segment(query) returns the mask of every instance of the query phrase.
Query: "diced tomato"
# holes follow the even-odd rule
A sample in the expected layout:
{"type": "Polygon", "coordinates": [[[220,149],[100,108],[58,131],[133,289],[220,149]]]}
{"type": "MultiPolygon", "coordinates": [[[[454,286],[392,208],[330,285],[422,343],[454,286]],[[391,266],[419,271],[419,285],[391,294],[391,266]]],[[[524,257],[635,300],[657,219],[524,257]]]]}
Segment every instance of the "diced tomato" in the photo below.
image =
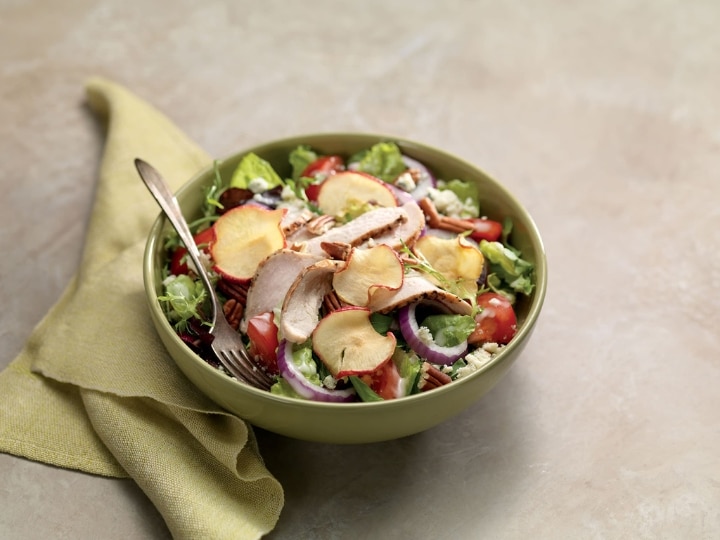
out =
{"type": "Polygon", "coordinates": [[[316,184],[311,184],[305,188],[305,193],[309,201],[313,202],[317,202],[317,200],[321,185],[320,183],[316,184]]]}
{"type": "Polygon", "coordinates": [[[401,377],[394,362],[390,359],[373,372],[362,376],[363,381],[377,394],[384,399],[393,399],[401,397],[400,390],[401,377]]]}
{"type": "MultiPolygon", "coordinates": [[[[322,176],[322,181],[326,177],[336,173],[345,169],[344,161],[342,157],[335,155],[324,156],[317,159],[308,165],[301,175],[304,177],[317,178],[322,176]]],[[[320,183],[312,184],[305,188],[305,193],[309,201],[316,202],[320,188],[320,183]]]]}
{"type": "Polygon", "coordinates": [[[335,155],[330,156],[324,156],[317,159],[308,165],[302,174],[302,176],[316,178],[320,173],[326,176],[345,169],[343,157],[335,155]]]}
{"type": "Polygon", "coordinates": [[[475,318],[476,328],[468,339],[468,343],[475,344],[490,343],[507,344],[514,336],[517,330],[517,318],[511,303],[506,297],[494,292],[487,292],[479,295],[477,301],[482,310],[475,318]]]}
{"type": "MultiPolygon", "coordinates": [[[[172,254],[170,262],[170,272],[175,275],[188,274],[188,268],[187,263],[183,260],[188,250],[184,246],[180,246],[172,254]]],[[[194,239],[200,250],[207,252],[209,243],[213,241],[214,237],[214,227],[210,227],[194,235],[194,239]]]]}
{"type": "Polygon", "coordinates": [[[278,329],[274,322],[274,316],[272,312],[267,312],[251,318],[248,322],[247,334],[250,341],[250,348],[249,352],[261,360],[270,374],[278,374],[279,372],[277,361],[278,335],[278,329]]]}
{"type": "Polygon", "coordinates": [[[484,218],[469,219],[473,224],[473,229],[470,235],[471,238],[479,242],[480,240],[495,241],[499,240],[502,234],[503,227],[502,223],[484,218]]]}

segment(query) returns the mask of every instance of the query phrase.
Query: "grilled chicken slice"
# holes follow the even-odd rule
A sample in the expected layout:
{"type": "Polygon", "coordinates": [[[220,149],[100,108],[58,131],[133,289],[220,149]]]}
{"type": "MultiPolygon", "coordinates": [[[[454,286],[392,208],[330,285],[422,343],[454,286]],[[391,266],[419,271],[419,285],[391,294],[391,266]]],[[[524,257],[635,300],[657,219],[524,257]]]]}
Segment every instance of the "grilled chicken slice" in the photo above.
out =
{"type": "Polygon", "coordinates": [[[461,298],[436,286],[420,273],[413,273],[405,276],[402,286],[398,290],[379,289],[374,292],[367,307],[373,312],[388,313],[405,305],[422,300],[439,302],[448,308],[451,312],[463,315],[470,315],[472,311],[472,306],[461,298]]]}
{"type": "Polygon", "coordinates": [[[297,246],[300,251],[318,255],[326,255],[321,245],[325,243],[344,243],[353,246],[358,246],[370,238],[382,235],[396,228],[408,220],[408,213],[401,207],[391,207],[372,210],[363,214],[344,225],[332,228],[325,233],[310,239],[297,246]]]}
{"type": "Polygon", "coordinates": [[[322,256],[296,252],[288,249],[282,249],[269,256],[260,263],[252,280],[247,295],[247,300],[243,318],[240,325],[241,332],[247,332],[248,321],[255,316],[270,311],[281,306],[290,288],[304,269],[322,259],[322,256]]]}
{"type": "Polygon", "coordinates": [[[405,212],[407,219],[397,227],[375,237],[367,242],[373,245],[382,244],[386,244],[396,250],[402,249],[403,245],[412,246],[421,234],[425,226],[425,216],[422,210],[416,202],[410,200],[399,208],[405,212]]]}
{"type": "Polygon", "coordinates": [[[291,286],[288,292],[282,307],[280,333],[282,337],[293,343],[302,343],[308,339],[319,322],[319,314],[323,299],[332,288],[332,279],[336,270],[343,266],[345,262],[324,259],[304,269],[291,286]]]}

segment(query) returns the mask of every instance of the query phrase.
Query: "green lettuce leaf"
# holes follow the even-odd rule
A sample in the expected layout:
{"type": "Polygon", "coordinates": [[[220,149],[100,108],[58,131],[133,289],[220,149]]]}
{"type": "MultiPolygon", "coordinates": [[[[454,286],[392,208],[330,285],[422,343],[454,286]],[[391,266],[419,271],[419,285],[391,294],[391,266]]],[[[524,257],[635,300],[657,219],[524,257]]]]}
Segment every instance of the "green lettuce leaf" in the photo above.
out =
{"type": "Polygon", "coordinates": [[[450,314],[438,314],[428,316],[422,321],[421,325],[429,329],[435,343],[440,346],[448,347],[452,347],[466,341],[475,329],[476,324],[474,318],[468,315],[450,314]]]}
{"type": "Polygon", "coordinates": [[[380,335],[385,335],[389,332],[394,321],[394,318],[388,315],[382,314],[377,312],[373,312],[370,316],[370,322],[373,327],[380,335]]]}
{"type": "Polygon", "coordinates": [[[309,339],[306,343],[293,346],[292,360],[295,365],[308,381],[318,386],[322,386],[320,375],[318,372],[318,365],[313,356],[311,341],[309,339]]]}
{"type": "Polygon", "coordinates": [[[487,279],[488,287],[492,290],[508,297],[511,302],[515,302],[515,294],[520,294],[530,295],[534,287],[534,265],[520,257],[516,250],[507,247],[500,242],[490,242],[482,239],[479,246],[481,251],[489,263],[489,271],[487,279]]]}
{"type": "Polygon", "coordinates": [[[366,402],[384,401],[384,399],[371,389],[362,379],[357,376],[349,376],[349,379],[361,401],[366,402]]]}
{"type": "Polygon", "coordinates": [[[402,159],[402,154],[397,144],[390,142],[382,142],[373,145],[370,149],[350,159],[357,161],[358,170],[379,178],[387,182],[391,182],[407,168],[402,159]]]}
{"type": "Polygon", "coordinates": [[[392,360],[395,364],[398,370],[400,376],[405,382],[405,395],[409,395],[417,392],[417,385],[419,381],[422,362],[416,353],[407,351],[399,347],[397,347],[393,355],[392,360]]]}
{"type": "Polygon", "coordinates": [[[289,161],[292,167],[292,176],[293,180],[298,181],[307,167],[309,165],[318,159],[318,154],[312,150],[310,146],[304,145],[300,145],[289,154],[289,161]]]}
{"type": "Polygon", "coordinates": [[[270,393],[277,395],[296,398],[301,399],[305,399],[304,397],[297,393],[287,381],[283,378],[279,377],[276,382],[272,385],[270,389],[270,393]]]}
{"type": "Polygon", "coordinates": [[[454,179],[440,184],[439,188],[448,190],[453,192],[463,204],[464,210],[468,215],[462,217],[479,217],[480,210],[478,190],[475,184],[467,181],[454,179]]]}
{"type": "Polygon", "coordinates": [[[230,186],[247,190],[251,182],[258,179],[263,179],[267,185],[268,190],[283,184],[282,180],[269,163],[254,153],[247,153],[243,158],[234,172],[230,182],[230,186]]]}
{"type": "Polygon", "coordinates": [[[200,281],[194,281],[188,276],[184,274],[172,278],[165,285],[165,294],[157,298],[161,301],[165,303],[167,316],[178,332],[186,332],[188,325],[188,321],[194,318],[202,319],[199,309],[205,300],[207,294],[204,287],[200,281]]]}

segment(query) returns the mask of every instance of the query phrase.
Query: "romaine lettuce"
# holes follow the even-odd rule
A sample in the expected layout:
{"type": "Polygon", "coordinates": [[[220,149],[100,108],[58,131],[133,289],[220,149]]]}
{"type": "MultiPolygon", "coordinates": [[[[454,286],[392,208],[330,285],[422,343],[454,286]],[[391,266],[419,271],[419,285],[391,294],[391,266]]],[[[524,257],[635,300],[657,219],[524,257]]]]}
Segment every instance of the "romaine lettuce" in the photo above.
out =
{"type": "Polygon", "coordinates": [[[421,326],[427,327],[433,337],[433,340],[437,345],[445,347],[453,347],[467,340],[475,329],[476,324],[474,318],[466,315],[452,314],[437,314],[428,316],[422,321],[421,326]]]}
{"type": "Polygon", "coordinates": [[[310,146],[304,145],[300,145],[289,154],[289,162],[292,167],[292,176],[293,180],[298,181],[307,167],[312,163],[318,159],[318,154],[311,149],[310,146]]]}
{"type": "Polygon", "coordinates": [[[251,182],[261,179],[267,184],[266,189],[271,189],[283,184],[282,180],[269,163],[254,153],[247,153],[243,158],[234,172],[230,183],[231,187],[235,187],[244,189],[248,189],[251,182]]]}
{"type": "Polygon", "coordinates": [[[452,191],[462,203],[463,207],[460,218],[478,218],[480,213],[479,204],[479,198],[477,186],[473,183],[457,179],[454,179],[447,182],[443,182],[438,185],[439,189],[444,190],[452,191]]]}
{"type": "Polygon", "coordinates": [[[358,170],[379,178],[387,182],[391,182],[407,168],[403,161],[401,152],[397,144],[390,142],[382,142],[376,144],[365,152],[357,155],[350,160],[356,159],[358,170]]]}

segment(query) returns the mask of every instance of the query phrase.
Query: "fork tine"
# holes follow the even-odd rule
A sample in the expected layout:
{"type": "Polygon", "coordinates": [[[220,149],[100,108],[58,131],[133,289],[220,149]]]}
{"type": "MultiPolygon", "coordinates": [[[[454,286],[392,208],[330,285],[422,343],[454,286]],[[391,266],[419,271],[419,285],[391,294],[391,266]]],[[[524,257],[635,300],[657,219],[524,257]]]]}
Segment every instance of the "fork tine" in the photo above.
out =
{"type": "Polygon", "coordinates": [[[272,381],[270,377],[262,370],[252,363],[248,356],[241,353],[244,351],[234,350],[235,349],[226,351],[228,356],[231,357],[234,362],[243,368],[243,373],[245,377],[251,380],[254,385],[267,390],[270,388],[272,381]]]}
{"type": "Polygon", "coordinates": [[[230,373],[242,382],[261,389],[268,390],[272,384],[270,377],[258,368],[251,364],[248,358],[242,356],[235,349],[219,349],[215,351],[217,356],[230,373]]]}
{"type": "Polygon", "coordinates": [[[215,350],[216,355],[224,367],[235,377],[242,382],[251,386],[256,386],[247,375],[245,370],[238,366],[234,360],[230,355],[229,351],[215,350]]]}

